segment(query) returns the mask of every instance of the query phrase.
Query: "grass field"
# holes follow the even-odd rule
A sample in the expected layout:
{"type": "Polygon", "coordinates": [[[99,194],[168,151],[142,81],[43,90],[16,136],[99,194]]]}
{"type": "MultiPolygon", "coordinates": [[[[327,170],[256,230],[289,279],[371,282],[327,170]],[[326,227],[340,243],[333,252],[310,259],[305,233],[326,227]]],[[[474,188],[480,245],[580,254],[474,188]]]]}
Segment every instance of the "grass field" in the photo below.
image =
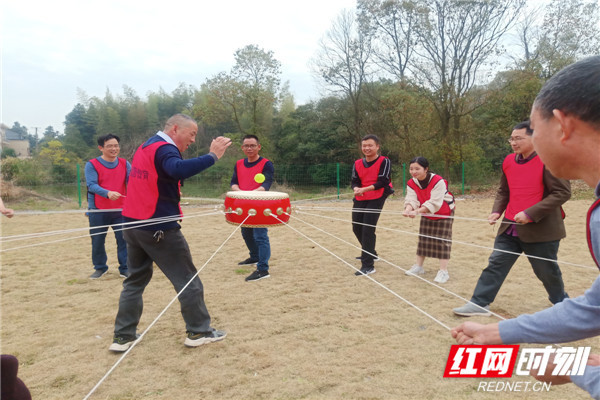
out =
{"type": "MultiPolygon", "coordinates": [[[[193,349],[182,346],[186,333],[177,302],[172,306],[103,382],[89,399],[563,399],[589,398],[586,393],[572,385],[552,387],[549,392],[477,392],[480,379],[443,379],[442,375],[453,340],[447,328],[465,321],[450,312],[469,298],[493,246],[495,230],[484,221],[491,208],[491,198],[470,198],[457,201],[449,282],[442,286],[445,291],[430,284],[437,271],[437,260],[426,260],[424,281],[404,274],[414,260],[419,223],[400,216],[402,199],[388,200],[378,226],[376,247],[382,260],[376,264],[377,273],[368,278],[354,276],[359,252],[350,224],[350,200],[298,203],[289,227],[281,226],[269,230],[272,250],[271,278],[247,284],[243,277],[252,271],[236,265],[248,255],[239,231],[216,252],[236,227],[225,222],[223,215],[197,215],[181,223],[205,288],[206,302],[216,328],[229,332],[224,341],[193,349]]],[[[83,399],[121,357],[108,351],[122,282],[116,267],[116,249],[111,232],[107,238],[110,272],[98,281],[89,280],[91,246],[83,213],[20,214],[11,219],[2,218],[2,237],[79,228],[83,231],[13,242],[2,241],[1,352],[19,357],[19,374],[31,391],[34,399],[83,399]]],[[[568,237],[562,241],[559,254],[566,288],[571,297],[581,295],[598,275],[586,246],[584,222],[589,200],[571,200],[565,205],[568,237]]],[[[546,293],[524,258],[519,259],[490,309],[507,318],[549,307],[546,293]]],[[[158,268],[144,295],[145,305],[139,331],[144,331],[175,296],[175,291],[158,268]]],[[[188,216],[213,210],[189,205],[184,211],[188,216]]],[[[600,351],[598,338],[574,343],[591,346],[594,353],[600,351]]],[[[531,377],[513,377],[509,381],[537,382],[531,377]]],[[[472,319],[485,322],[497,321],[496,317],[472,319]]]]}

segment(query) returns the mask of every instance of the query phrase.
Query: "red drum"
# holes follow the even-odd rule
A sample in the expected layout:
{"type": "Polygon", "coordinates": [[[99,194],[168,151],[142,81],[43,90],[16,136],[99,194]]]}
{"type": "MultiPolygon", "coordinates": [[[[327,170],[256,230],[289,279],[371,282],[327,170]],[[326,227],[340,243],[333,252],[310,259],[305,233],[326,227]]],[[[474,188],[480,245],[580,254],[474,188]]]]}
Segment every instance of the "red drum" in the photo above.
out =
{"type": "Polygon", "coordinates": [[[226,222],[237,225],[242,224],[243,227],[268,227],[280,225],[289,220],[291,211],[291,204],[287,193],[270,191],[228,191],[224,203],[226,222]]]}

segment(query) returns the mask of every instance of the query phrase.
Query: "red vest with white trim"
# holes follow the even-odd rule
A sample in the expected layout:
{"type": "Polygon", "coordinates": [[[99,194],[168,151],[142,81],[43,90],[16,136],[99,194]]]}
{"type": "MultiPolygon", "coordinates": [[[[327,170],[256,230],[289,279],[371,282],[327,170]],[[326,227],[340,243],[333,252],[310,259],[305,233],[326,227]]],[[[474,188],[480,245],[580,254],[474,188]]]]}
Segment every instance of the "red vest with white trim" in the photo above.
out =
{"type": "MultiPolygon", "coordinates": [[[[158,174],[154,163],[157,150],[162,146],[169,144],[165,141],[159,141],[144,147],[143,144],[138,148],[134,156],[128,184],[129,192],[123,206],[122,214],[126,217],[140,220],[152,218],[155,212],[160,194],[158,188],[158,174]]],[[[179,203],[179,197],[171,201],[179,203]]],[[[178,205],[180,215],[183,215],[180,206],[178,205]]],[[[181,184],[178,182],[179,189],[181,184]]]]}
{"type": "Polygon", "coordinates": [[[505,211],[505,217],[513,222],[516,214],[534,205],[543,199],[544,191],[544,184],[543,180],[544,166],[538,155],[527,162],[523,164],[516,163],[516,154],[510,154],[505,159],[503,163],[503,171],[507,179],[509,190],[509,202],[505,211]]]}
{"type": "MultiPolygon", "coordinates": [[[[586,236],[591,256],[600,270],[600,255],[594,253],[592,241],[590,225],[591,221],[591,216],[595,209],[600,208],[600,199],[597,199],[592,205],[589,210],[587,214],[586,227],[586,236]]],[[[598,237],[597,240],[600,240],[598,237]]]]}
{"type": "MultiPolygon", "coordinates": [[[[369,167],[366,167],[364,163],[364,159],[355,160],[355,170],[361,181],[361,187],[366,187],[374,184],[377,182],[380,168],[383,160],[388,158],[380,155],[375,163],[369,167]]],[[[355,196],[355,199],[359,201],[364,201],[378,199],[382,197],[384,193],[384,188],[378,189],[366,192],[361,196],[355,196]]]]}
{"type": "MultiPolygon", "coordinates": [[[[431,199],[431,192],[432,190],[438,182],[443,181],[446,187],[446,193],[448,193],[448,186],[447,181],[440,176],[436,174],[434,174],[425,188],[420,188],[418,184],[413,180],[415,179],[410,179],[407,183],[408,186],[415,191],[418,200],[421,205],[427,201],[431,199]]],[[[444,216],[450,216],[452,211],[450,208],[449,204],[444,200],[439,210],[433,214],[444,216]]],[[[436,217],[426,216],[424,217],[433,220],[443,219],[445,217],[436,217]]]]}
{"type": "MultiPolygon", "coordinates": [[[[108,168],[101,163],[96,157],[90,161],[94,167],[98,175],[98,185],[109,191],[116,191],[123,195],[127,194],[126,182],[127,174],[127,164],[126,160],[122,158],[118,158],[118,165],[114,168],[108,168]]],[[[124,200],[123,196],[118,199],[113,201],[97,194],[94,194],[94,202],[97,209],[109,209],[122,208],[124,200]]]]}
{"type": "Polygon", "coordinates": [[[255,177],[257,174],[262,173],[265,165],[269,160],[263,157],[257,164],[251,167],[246,167],[244,163],[244,159],[238,160],[236,164],[236,172],[238,180],[238,185],[241,190],[247,190],[249,191],[254,190],[260,187],[262,183],[256,182],[255,177]]]}

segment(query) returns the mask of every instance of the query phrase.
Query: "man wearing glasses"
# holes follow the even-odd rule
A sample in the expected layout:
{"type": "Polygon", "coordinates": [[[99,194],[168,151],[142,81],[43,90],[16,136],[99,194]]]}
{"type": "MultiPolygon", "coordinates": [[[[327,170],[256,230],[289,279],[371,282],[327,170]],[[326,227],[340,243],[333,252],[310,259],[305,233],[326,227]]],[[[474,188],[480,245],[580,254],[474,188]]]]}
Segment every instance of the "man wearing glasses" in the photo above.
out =
{"type": "Polygon", "coordinates": [[[123,204],[123,199],[126,194],[126,184],[131,168],[130,162],[118,157],[120,150],[120,138],[115,135],[109,134],[98,138],[98,148],[102,155],[87,162],[85,166],[85,175],[88,192],[88,203],[90,231],[92,246],[92,260],[94,267],[94,272],[90,275],[89,279],[97,279],[103,276],[108,270],[105,242],[108,226],[112,226],[117,244],[117,257],[119,264],[119,271],[122,278],[128,277],[127,256],[126,243],[124,239],[122,229],[123,217],[121,211],[123,204]]]}
{"type": "MultiPolygon", "coordinates": [[[[260,156],[259,153],[261,146],[257,136],[253,135],[245,135],[242,140],[242,149],[247,158],[238,160],[235,166],[231,182],[231,189],[235,191],[239,190],[254,191],[268,191],[272,185],[274,172],[274,168],[272,162],[267,159],[260,156]]],[[[248,281],[256,281],[261,279],[270,277],[268,261],[269,261],[271,252],[267,228],[256,228],[242,227],[241,230],[243,238],[249,251],[249,258],[238,263],[238,265],[256,265],[257,269],[244,280],[248,281]]]]}
{"type": "Polygon", "coordinates": [[[569,181],[556,178],[547,170],[534,149],[532,139],[533,131],[530,127],[528,120],[515,126],[509,140],[514,153],[507,156],[502,164],[503,173],[492,211],[488,218],[489,224],[495,224],[504,212],[504,217],[498,230],[494,245],[494,250],[489,258],[489,264],[482,272],[470,301],[466,305],[453,309],[454,313],[461,316],[490,315],[489,306],[494,300],[510,270],[522,252],[526,255],[538,279],[542,282],[551,302],[555,304],[569,297],[565,291],[561,271],[556,261],[560,240],[566,236],[563,218],[562,205],[569,199],[571,194],[569,181]]]}

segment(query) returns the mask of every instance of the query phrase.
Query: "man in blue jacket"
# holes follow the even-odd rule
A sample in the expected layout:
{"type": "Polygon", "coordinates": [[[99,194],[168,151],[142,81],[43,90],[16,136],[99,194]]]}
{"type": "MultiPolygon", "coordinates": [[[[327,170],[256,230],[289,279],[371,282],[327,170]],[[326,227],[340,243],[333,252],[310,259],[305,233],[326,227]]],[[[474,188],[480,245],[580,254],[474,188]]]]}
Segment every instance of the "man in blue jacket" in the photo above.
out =
{"type": "Polygon", "coordinates": [[[210,328],[211,320],[204,301],[203,285],[197,274],[188,245],[182,233],[178,222],[182,215],[179,202],[181,181],[195,175],[214,164],[231,144],[231,140],[220,136],[212,141],[209,154],[183,161],[181,154],[195,141],[198,129],[196,122],[189,116],[178,113],[167,120],[164,129],[141,145],[134,155],[126,199],[123,208],[123,215],[128,222],[139,222],[134,229],[127,229],[124,234],[128,249],[129,277],[124,281],[115,322],[114,338],[109,350],[124,353],[137,339],[136,329],[142,313],[143,305],[142,295],[152,276],[154,262],[172,283],[179,296],[182,316],[186,324],[187,337],[184,344],[190,348],[224,339],[227,333],[210,328]]]}

